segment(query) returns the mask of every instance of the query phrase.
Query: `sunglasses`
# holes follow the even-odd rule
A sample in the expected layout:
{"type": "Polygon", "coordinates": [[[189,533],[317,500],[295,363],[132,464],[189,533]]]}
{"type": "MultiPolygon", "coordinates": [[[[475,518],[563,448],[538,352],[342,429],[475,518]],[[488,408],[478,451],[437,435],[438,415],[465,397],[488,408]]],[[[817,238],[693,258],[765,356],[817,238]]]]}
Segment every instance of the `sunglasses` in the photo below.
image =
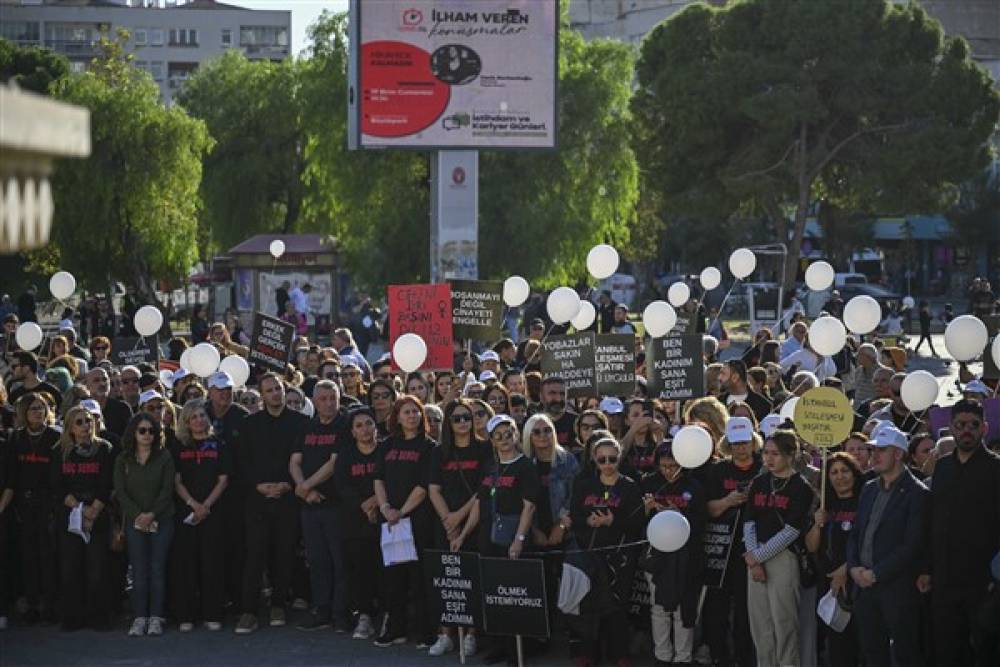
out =
{"type": "Polygon", "coordinates": [[[139,435],[155,435],[156,432],[154,428],[150,427],[138,427],[135,432],[139,435]]]}
{"type": "Polygon", "coordinates": [[[515,433],[511,430],[506,430],[502,432],[496,430],[491,434],[491,438],[495,440],[504,440],[513,439],[515,433]]]}
{"type": "Polygon", "coordinates": [[[384,392],[380,392],[376,393],[371,394],[373,400],[383,400],[391,398],[391,394],[384,392]]]}
{"type": "Polygon", "coordinates": [[[537,436],[546,435],[550,435],[553,431],[552,427],[544,426],[545,427],[533,428],[531,434],[537,436]]]}
{"type": "Polygon", "coordinates": [[[596,423],[580,423],[579,427],[581,430],[586,429],[593,430],[602,427],[602,424],[596,423]]]}
{"type": "Polygon", "coordinates": [[[488,412],[485,410],[478,410],[474,413],[476,418],[484,418],[488,416],[488,412]]]}
{"type": "Polygon", "coordinates": [[[450,419],[452,423],[471,422],[473,418],[471,414],[467,413],[463,413],[459,414],[452,414],[450,419]]]}
{"type": "Polygon", "coordinates": [[[617,464],[619,460],[619,456],[604,456],[598,457],[594,460],[600,465],[610,465],[617,464]]]}

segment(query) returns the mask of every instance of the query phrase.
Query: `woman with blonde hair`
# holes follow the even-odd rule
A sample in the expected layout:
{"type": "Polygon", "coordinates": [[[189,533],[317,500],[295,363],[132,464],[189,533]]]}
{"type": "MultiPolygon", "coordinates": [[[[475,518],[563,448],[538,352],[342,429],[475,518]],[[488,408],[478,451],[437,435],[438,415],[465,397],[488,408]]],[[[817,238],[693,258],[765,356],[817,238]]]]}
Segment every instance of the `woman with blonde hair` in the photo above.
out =
{"type": "Polygon", "coordinates": [[[684,411],[684,423],[689,424],[696,422],[700,422],[706,426],[713,438],[713,442],[717,443],[724,437],[726,426],[730,416],[727,407],[714,397],[709,396],[690,401],[684,411]]]}
{"type": "Polygon", "coordinates": [[[573,484],[580,467],[576,457],[558,443],[554,424],[548,415],[541,413],[527,418],[522,434],[522,445],[524,453],[534,465],[541,483],[532,532],[535,544],[540,547],[558,548],[567,537],[572,524],[569,518],[573,484]]]}

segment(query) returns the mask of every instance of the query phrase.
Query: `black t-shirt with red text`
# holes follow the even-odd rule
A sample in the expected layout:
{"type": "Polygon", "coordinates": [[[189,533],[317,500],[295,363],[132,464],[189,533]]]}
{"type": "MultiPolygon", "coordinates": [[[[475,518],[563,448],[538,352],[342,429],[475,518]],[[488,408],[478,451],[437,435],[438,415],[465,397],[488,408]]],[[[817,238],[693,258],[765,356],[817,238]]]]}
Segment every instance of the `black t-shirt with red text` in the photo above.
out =
{"type": "Polygon", "coordinates": [[[669,481],[659,472],[646,475],[640,483],[640,489],[643,495],[650,494],[655,502],[667,509],[673,509],[682,513],[688,520],[691,525],[691,536],[699,534],[704,523],[707,511],[705,494],[700,484],[684,471],[675,480],[669,481]]]}
{"type": "MultiPolygon", "coordinates": [[[[302,437],[293,447],[293,452],[302,454],[301,467],[304,479],[308,479],[342,449],[349,436],[346,424],[346,418],[339,414],[330,422],[325,424],[317,417],[311,418],[305,426],[302,437]]],[[[328,505],[336,503],[338,499],[336,486],[332,477],[315,487],[316,491],[326,498],[321,504],[328,505]]]]}
{"type": "Polygon", "coordinates": [[[637,537],[644,523],[644,516],[641,493],[638,483],[621,474],[614,485],[605,485],[598,476],[590,477],[579,477],[575,480],[570,509],[573,527],[578,543],[583,547],[591,545],[595,547],[608,546],[631,541],[637,537]],[[590,513],[608,510],[615,516],[611,525],[593,528],[586,524],[590,513]]]}
{"type": "Polygon", "coordinates": [[[339,508],[345,539],[378,539],[378,523],[372,524],[359,506],[374,495],[374,481],[379,462],[384,457],[379,445],[368,454],[362,453],[354,443],[348,443],[339,450],[334,467],[333,481],[340,499],[339,508]]]}
{"type": "Polygon", "coordinates": [[[54,477],[52,485],[55,500],[61,507],[66,496],[71,495],[78,501],[89,504],[97,499],[106,505],[110,502],[110,498],[113,488],[113,472],[114,460],[110,444],[103,440],[95,440],[86,448],[73,447],[57,464],[51,467],[54,477]]]}
{"type": "Polygon", "coordinates": [[[386,439],[381,446],[382,455],[378,462],[375,474],[375,479],[383,481],[386,487],[388,503],[394,508],[400,510],[413,490],[418,487],[427,488],[429,480],[431,453],[437,442],[423,434],[411,439],[392,436],[386,439]]]}
{"type": "MultiPolygon", "coordinates": [[[[204,502],[217,484],[219,476],[231,474],[232,465],[229,446],[218,438],[211,437],[189,446],[181,445],[179,441],[171,449],[176,472],[190,495],[198,502],[204,502]]],[[[182,500],[178,497],[178,516],[183,519],[191,512],[185,510],[182,500]]]]}
{"type": "Polygon", "coordinates": [[[804,532],[811,520],[810,514],[814,495],[813,490],[800,474],[794,473],[788,478],[776,478],[768,471],[754,479],[749,490],[745,520],[755,522],[756,537],[759,544],[764,544],[787,525],[804,532]]]}
{"type": "Polygon", "coordinates": [[[432,452],[429,483],[441,487],[441,492],[450,511],[455,511],[467,503],[476,493],[493,457],[491,446],[485,441],[473,439],[467,447],[452,446],[447,454],[441,445],[436,446],[432,452]]]}
{"type": "Polygon", "coordinates": [[[489,526],[494,510],[501,515],[521,514],[524,500],[537,504],[540,488],[540,483],[535,466],[526,456],[521,455],[512,461],[504,463],[493,460],[490,465],[480,484],[478,493],[480,502],[480,525],[489,526]]]}
{"type": "Polygon", "coordinates": [[[557,440],[560,445],[568,449],[575,438],[574,427],[578,415],[576,413],[566,410],[560,418],[554,421],[557,440]]]}
{"type": "Polygon", "coordinates": [[[39,435],[31,435],[25,428],[16,431],[6,446],[10,449],[10,469],[8,475],[8,485],[15,490],[15,496],[19,502],[35,504],[49,501],[49,487],[53,472],[52,466],[58,464],[62,452],[56,446],[60,436],[59,432],[48,426],[39,435]]]}
{"type": "Polygon", "coordinates": [[[821,545],[818,555],[821,568],[824,573],[829,573],[838,568],[846,562],[846,550],[849,535],[855,524],[859,498],[855,495],[849,498],[839,498],[834,495],[826,505],[827,521],[821,532],[821,545]]]}

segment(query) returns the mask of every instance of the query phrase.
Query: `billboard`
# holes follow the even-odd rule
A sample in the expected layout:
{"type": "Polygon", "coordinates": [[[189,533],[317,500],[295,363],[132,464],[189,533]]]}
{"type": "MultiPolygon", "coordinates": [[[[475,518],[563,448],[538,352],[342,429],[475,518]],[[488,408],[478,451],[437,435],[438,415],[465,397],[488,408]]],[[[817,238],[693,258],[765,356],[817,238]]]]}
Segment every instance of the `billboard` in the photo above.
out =
{"type": "Polygon", "coordinates": [[[351,148],[471,149],[476,148],[525,149],[550,149],[556,146],[556,116],[558,0],[355,0],[351,5],[351,44],[361,45],[351,53],[351,88],[349,92],[351,148]]]}

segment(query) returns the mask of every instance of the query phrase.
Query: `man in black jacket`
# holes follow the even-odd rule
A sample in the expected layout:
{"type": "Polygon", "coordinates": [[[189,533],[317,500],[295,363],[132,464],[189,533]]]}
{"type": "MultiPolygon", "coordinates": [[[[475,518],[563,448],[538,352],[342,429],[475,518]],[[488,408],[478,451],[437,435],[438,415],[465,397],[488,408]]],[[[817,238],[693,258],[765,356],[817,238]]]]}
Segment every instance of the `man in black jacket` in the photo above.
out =
{"type": "Polygon", "coordinates": [[[894,664],[920,667],[924,662],[918,638],[919,606],[916,584],[924,538],[925,511],[929,491],[909,471],[904,462],[908,451],[906,434],[893,427],[879,429],[875,441],[871,443],[872,469],[880,475],[866,484],[862,490],[854,525],[849,536],[847,550],[847,569],[858,589],[854,610],[865,662],[873,667],[894,664]]]}
{"type": "Polygon", "coordinates": [[[745,362],[740,359],[731,359],[724,364],[719,376],[723,387],[723,393],[720,397],[721,401],[727,405],[734,402],[744,402],[750,407],[754,414],[758,423],[772,411],[773,407],[770,401],[765,397],[749,388],[747,381],[747,368],[745,362]]]}
{"type": "Polygon", "coordinates": [[[982,406],[977,400],[961,400],[952,407],[951,430],[956,442],[955,451],[937,462],[933,476],[930,500],[930,535],[931,553],[929,573],[920,577],[919,586],[925,592],[933,585],[932,608],[936,664],[998,665],[995,644],[996,628],[986,628],[980,617],[990,592],[990,562],[1000,549],[1000,457],[986,448],[983,442],[988,430],[982,406]]]}

